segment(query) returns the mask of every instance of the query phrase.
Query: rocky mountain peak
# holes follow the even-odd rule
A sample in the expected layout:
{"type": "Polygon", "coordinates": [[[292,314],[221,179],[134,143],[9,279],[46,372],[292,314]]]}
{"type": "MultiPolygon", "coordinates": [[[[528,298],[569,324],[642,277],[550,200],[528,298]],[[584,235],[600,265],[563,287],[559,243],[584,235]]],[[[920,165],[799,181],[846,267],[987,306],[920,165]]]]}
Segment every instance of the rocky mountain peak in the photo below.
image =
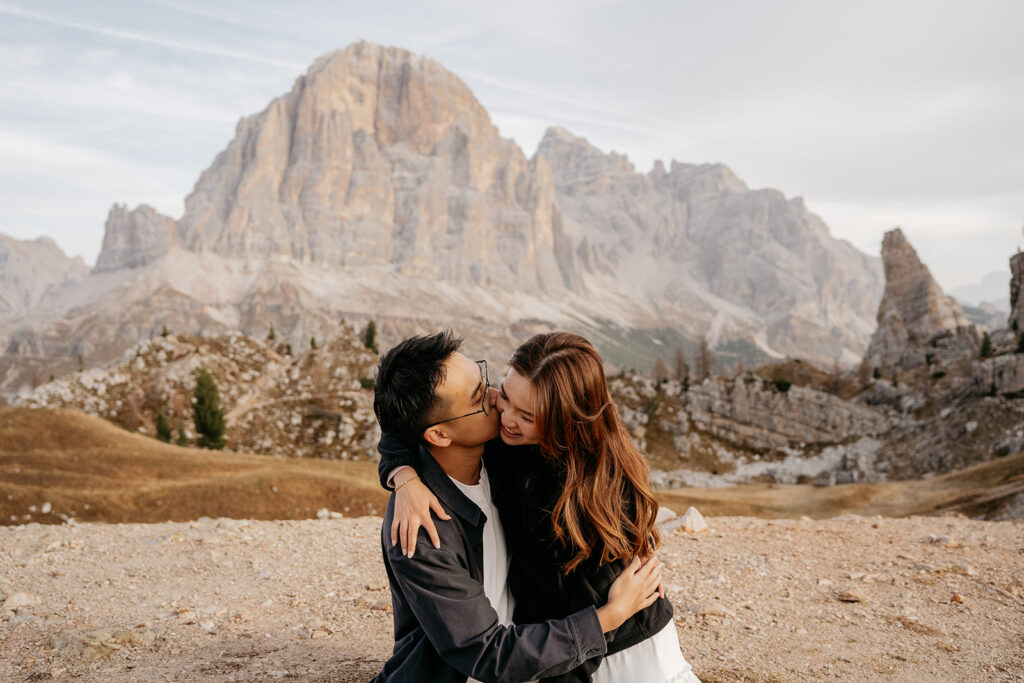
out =
{"type": "Polygon", "coordinates": [[[976,327],[967,320],[959,303],[952,297],[946,295],[934,279],[901,229],[897,227],[884,235],[882,246],[882,258],[886,284],[877,316],[878,326],[872,338],[867,354],[870,364],[888,371],[909,369],[927,362],[929,354],[935,356],[940,348],[955,356],[969,355],[976,348],[979,336],[976,327]]]}
{"type": "Polygon", "coordinates": [[[141,205],[132,211],[124,204],[114,204],[108,215],[102,248],[95,268],[96,272],[110,271],[125,268],[135,268],[149,264],[164,254],[173,246],[180,246],[181,241],[176,222],[147,205],[141,205]]]}
{"type": "Polygon", "coordinates": [[[558,126],[548,127],[539,145],[535,156],[545,160],[553,170],[556,189],[560,192],[572,195],[581,192],[603,191],[619,176],[631,177],[636,175],[635,167],[626,156],[614,152],[606,153],[590,143],[587,139],[575,135],[564,128],[558,126]]]}
{"type": "Polygon", "coordinates": [[[235,138],[202,175],[187,200],[181,227],[187,249],[236,258],[277,258],[344,268],[391,265],[400,273],[461,284],[481,284],[515,281],[525,292],[549,287],[558,290],[573,277],[561,272],[552,244],[553,193],[515,144],[499,136],[488,115],[463,82],[435,62],[401,49],[382,47],[363,41],[319,58],[288,94],[273,101],[265,110],[240,122],[235,138]]]}
{"type": "MultiPolygon", "coordinates": [[[[50,237],[42,237],[31,240],[19,240],[0,233],[0,319],[28,314],[40,303],[47,293],[66,284],[80,280],[86,276],[89,269],[80,257],[69,258],[50,237]]],[[[6,336],[0,332],[0,343],[5,340],[6,336]]]]}

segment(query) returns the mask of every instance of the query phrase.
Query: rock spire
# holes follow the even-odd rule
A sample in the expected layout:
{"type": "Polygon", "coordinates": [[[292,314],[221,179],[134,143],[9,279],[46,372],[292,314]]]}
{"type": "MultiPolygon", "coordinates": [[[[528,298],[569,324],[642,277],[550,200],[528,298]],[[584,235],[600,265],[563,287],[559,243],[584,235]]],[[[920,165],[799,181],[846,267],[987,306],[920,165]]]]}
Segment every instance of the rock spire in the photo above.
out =
{"type": "Polygon", "coordinates": [[[886,282],[882,301],[877,314],[878,326],[871,340],[866,356],[870,364],[888,373],[906,370],[927,363],[929,355],[961,357],[974,352],[979,342],[979,335],[976,327],[967,320],[959,303],[952,297],[945,294],[923,263],[901,229],[897,227],[884,235],[882,246],[882,258],[886,282]]]}

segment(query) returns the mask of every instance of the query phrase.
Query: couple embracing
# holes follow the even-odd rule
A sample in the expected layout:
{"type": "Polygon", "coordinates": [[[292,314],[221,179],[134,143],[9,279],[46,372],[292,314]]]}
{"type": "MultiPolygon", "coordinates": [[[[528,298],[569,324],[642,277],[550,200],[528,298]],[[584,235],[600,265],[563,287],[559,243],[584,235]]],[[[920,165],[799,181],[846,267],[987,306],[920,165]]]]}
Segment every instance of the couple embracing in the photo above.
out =
{"type": "Polygon", "coordinates": [[[534,336],[517,349],[498,388],[491,388],[486,361],[474,361],[460,352],[462,340],[446,333],[408,338],[382,356],[375,385],[374,408],[382,429],[380,470],[382,485],[396,489],[386,509],[381,541],[394,607],[395,644],[393,654],[374,681],[635,681],[700,683],[680,652],[671,606],[665,595],[655,552],[659,537],[655,522],[658,507],[649,485],[647,465],[625,430],[610,395],[601,359],[590,343],[578,335],[562,332],[534,336]]]}

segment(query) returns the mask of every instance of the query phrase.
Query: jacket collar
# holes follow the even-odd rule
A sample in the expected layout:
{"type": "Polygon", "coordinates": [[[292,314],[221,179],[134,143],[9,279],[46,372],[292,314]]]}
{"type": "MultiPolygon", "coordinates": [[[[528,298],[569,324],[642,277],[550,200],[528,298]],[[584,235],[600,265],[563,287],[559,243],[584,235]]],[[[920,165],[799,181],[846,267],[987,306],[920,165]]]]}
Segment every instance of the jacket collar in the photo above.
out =
{"type": "MultiPolygon", "coordinates": [[[[426,448],[422,445],[416,445],[414,467],[423,482],[443,504],[460,517],[475,526],[482,524],[481,519],[484,515],[478,506],[470,500],[459,490],[426,448]]],[[[411,446],[388,434],[383,434],[377,449],[383,453],[409,453],[411,446]]]]}

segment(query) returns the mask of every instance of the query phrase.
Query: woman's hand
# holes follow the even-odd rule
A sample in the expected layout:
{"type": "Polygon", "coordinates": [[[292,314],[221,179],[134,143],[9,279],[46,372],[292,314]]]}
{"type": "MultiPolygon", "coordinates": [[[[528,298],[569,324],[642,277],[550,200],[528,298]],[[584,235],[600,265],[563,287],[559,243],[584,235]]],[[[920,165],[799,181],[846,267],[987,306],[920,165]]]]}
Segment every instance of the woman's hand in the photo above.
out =
{"type": "Polygon", "coordinates": [[[657,557],[653,555],[642,561],[638,556],[622,571],[610,588],[607,603],[597,610],[603,633],[617,628],[635,613],[649,606],[660,597],[661,564],[657,557]]]}
{"type": "Polygon", "coordinates": [[[415,472],[411,468],[405,467],[395,476],[394,482],[396,487],[393,523],[391,527],[391,542],[393,546],[401,542],[401,549],[408,558],[413,557],[419,528],[423,527],[436,549],[441,547],[436,528],[430,514],[432,509],[441,520],[450,520],[450,516],[445,511],[436,497],[419,479],[415,472]]]}

